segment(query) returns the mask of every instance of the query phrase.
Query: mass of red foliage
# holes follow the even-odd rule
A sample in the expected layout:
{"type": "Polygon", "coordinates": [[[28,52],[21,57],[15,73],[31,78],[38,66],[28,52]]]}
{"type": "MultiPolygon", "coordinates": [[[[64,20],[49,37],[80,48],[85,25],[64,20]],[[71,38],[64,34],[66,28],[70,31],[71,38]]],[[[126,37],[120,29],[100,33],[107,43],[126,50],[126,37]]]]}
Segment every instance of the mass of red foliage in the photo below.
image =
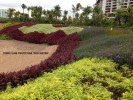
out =
{"type": "Polygon", "coordinates": [[[68,27],[68,25],[64,24],[54,24],[51,26],[56,27],[68,27]]]}
{"type": "MultiPolygon", "coordinates": [[[[0,74],[0,90],[5,90],[7,86],[7,85],[10,81],[12,87],[16,87],[18,84],[22,85],[27,82],[28,79],[36,78],[43,74],[44,72],[48,72],[53,70],[62,65],[63,65],[67,64],[76,60],[76,58],[72,53],[73,49],[77,47],[79,44],[80,40],[80,36],[76,33],[74,33],[70,35],[65,34],[65,32],[61,30],[59,30],[50,34],[46,34],[37,32],[32,32],[28,34],[23,34],[20,30],[19,32],[18,27],[16,30],[8,31],[7,34],[8,35],[12,38],[14,39],[26,41],[34,43],[45,43],[45,42],[52,45],[55,44],[59,45],[59,46],[54,54],[48,59],[44,61],[41,61],[41,63],[37,65],[27,67],[26,69],[17,72],[1,73],[0,74]]],[[[17,27],[16,25],[15,27],[17,27]]]]}
{"type": "Polygon", "coordinates": [[[9,33],[9,32],[17,29],[23,26],[31,26],[36,24],[37,23],[32,23],[26,22],[28,23],[22,23],[11,26],[8,27],[4,29],[0,30],[0,34],[2,34],[9,33]]]}

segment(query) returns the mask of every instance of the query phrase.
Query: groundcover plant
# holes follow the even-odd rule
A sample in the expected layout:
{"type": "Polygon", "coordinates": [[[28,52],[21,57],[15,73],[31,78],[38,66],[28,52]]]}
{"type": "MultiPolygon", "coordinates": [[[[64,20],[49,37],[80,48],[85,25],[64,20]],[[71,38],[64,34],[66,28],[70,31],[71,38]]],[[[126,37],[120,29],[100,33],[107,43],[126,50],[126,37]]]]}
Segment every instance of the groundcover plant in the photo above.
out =
{"type": "Polygon", "coordinates": [[[70,100],[79,100],[77,99],[84,100],[119,100],[117,99],[124,100],[132,100],[133,94],[133,77],[130,75],[133,71],[129,69],[126,65],[122,67],[124,68],[120,70],[116,70],[117,64],[110,60],[93,58],[94,59],[87,58],[83,59],[64,66],[63,65],[58,68],[59,69],[52,71],[54,72],[49,72],[44,74],[40,77],[34,80],[31,80],[22,86],[18,86],[17,88],[11,88],[9,85],[8,87],[5,91],[1,92],[0,93],[0,99],[3,100],[24,100],[22,99],[29,100],[65,100],[63,99],[70,100]]]}
{"type": "Polygon", "coordinates": [[[91,27],[86,27],[84,30],[78,33],[79,34],[81,38],[80,45],[74,51],[74,53],[78,59],[81,59],[85,57],[103,57],[111,59],[120,65],[120,69],[122,65],[127,64],[129,68],[133,69],[133,45],[132,47],[133,41],[133,34],[130,32],[123,34],[125,33],[121,33],[123,32],[121,31],[125,29],[115,29],[111,31],[111,30],[107,28],[91,27]],[[117,30],[117,32],[115,31],[117,30]],[[109,32],[111,33],[108,33],[109,32]],[[116,35],[115,33],[116,32],[116,35]]]}

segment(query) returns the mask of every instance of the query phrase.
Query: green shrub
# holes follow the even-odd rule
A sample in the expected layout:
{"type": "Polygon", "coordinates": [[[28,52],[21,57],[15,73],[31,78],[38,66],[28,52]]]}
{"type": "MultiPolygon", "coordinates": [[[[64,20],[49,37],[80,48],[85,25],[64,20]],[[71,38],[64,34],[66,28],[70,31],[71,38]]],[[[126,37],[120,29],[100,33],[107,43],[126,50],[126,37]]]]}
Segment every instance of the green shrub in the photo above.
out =
{"type": "MultiPolygon", "coordinates": [[[[127,77],[129,78],[122,76],[124,75],[123,73],[124,69],[122,70],[116,70],[116,66],[118,65],[111,61],[104,59],[102,60],[94,58],[92,59],[84,58],[84,59],[68,65],[62,66],[56,70],[55,70],[51,73],[46,73],[41,77],[37,79],[29,81],[28,83],[22,86],[19,86],[16,88],[11,89],[9,85],[6,91],[0,92],[0,100],[113,100],[114,97],[117,97],[117,99],[124,98],[130,98],[132,97],[126,97],[130,94],[133,94],[133,76],[127,77]]],[[[129,70],[128,68],[125,70],[129,70]]],[[[125,100],[127,99],[123,99],[121,100],[125,100]]]]}
{"type": "Polygon", "coordinates": [[[10,37],[4,34],[0,34],[0,40],[7,40],[12,39],[10,37]]]}
{"type": "Polygon", "coordinates": [[[123,97],[120,99],[125,100],[132,100],[133,98],[133,92],[125,92],[124,94],[123,92],[123,97]]]}
{"type": "Polygon", "coordinates": [[[18,22],[14,22],[10,23],[6,23],[1,26],[0,25],[0,30],[1,30],[10,26],[12,26],[18,24],[18,22]]]}
{"type": "Polygon", "coordinates": [[[7,18],[1,18],[0,16],[0,23],[5,23],[9,22],[9,19],[7,18]]]}

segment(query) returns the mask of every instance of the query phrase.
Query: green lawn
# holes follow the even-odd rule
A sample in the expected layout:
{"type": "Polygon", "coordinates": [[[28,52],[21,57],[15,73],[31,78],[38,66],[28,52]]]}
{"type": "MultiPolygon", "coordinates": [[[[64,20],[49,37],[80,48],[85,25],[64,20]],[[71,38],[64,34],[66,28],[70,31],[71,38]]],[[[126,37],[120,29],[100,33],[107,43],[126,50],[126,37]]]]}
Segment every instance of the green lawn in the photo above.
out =
{"type": "Polygon", "coordinates": [[[117,64],[109,60],[103,59],[102,60],[94,58],[93,59],[85,58],[81,60],[68,65],[62,66],[56,70],[55,70],[51,73],[45,73],[43,76],[31,81],[30,81],[26,84],[22,86],[18,86],[17,88],[11,89],[9,86],[6,91],[0,92],[0,100],[113,100],[112,96],[113,97],[117,96],[118,98],[122,98],[119,100],[132,100],[133,94],[133,77],[131,77],[131,75],[132,71],[127,68],[126,65],[123,69],[119,70],[116,70],[116,68],[117,64]]]}
{"type": "Polygon", "coordinates": [[[38,25],[34,25],[30,27],[26,27],[26,26],[20,28],[20,30],[24,32],[25,33],[27,33],[35,31],[42,32],[47,34],[48,33],[54,32],[60,29],[60,30],[64,30],[67,34],[70,34],[76,32],[81,32],[79,31],[83,30],[83,28],[77,27],[71,27],[73,26],[68,27],[64,27],[56,28],[51,25],[53,24],[36,24],[38,25]]]}

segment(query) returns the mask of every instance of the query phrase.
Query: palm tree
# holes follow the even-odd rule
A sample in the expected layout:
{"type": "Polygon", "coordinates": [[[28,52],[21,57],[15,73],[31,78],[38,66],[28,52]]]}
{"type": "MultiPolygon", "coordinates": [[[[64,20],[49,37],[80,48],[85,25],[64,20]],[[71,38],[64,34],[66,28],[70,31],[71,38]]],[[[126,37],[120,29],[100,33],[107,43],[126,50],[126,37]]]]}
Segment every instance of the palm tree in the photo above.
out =
{"type": "Polygon", "coordinates": [[[75,16],[79,16],[78,10],[79,11],[82,7],[83,6],[79,3],[77,3],[76,6],[72,5],[72,9],[73,17],[74,20],[74,16],[77,17],[75,16]]]}
{"type": "Polygon", "coordinates": [[[88,7],[83,8],[83,13],[85,17],[89,17],[87,16],[92,12],[92,8],[90,6],[86,6],[88,7]]]}
{"type": "Polygon", "coordinates": [[[24,9],[26,9],[28,7],[23,3],[21,6],[23,10],[23,22],[24,20],[24,9]]]}
{"type": "Polygon", "coordinates": [[[79,21],[80,25],[81,25],[85,24],[84,15],[84,13],[82,12],[79,17],[79,21]]]}
{"type": "Polygon", "coordinates": [[[42,12],[42,14],[45,16],[41,18],[43,18],[43,23],[47,18],[47,11],[44,9],[42,12]]]}
{"type": "Polygon", "coordinates": [[[14,13],[15,9],[11,8],[9,8],[7,12],[7,17],[8,15],[10,22],[12,18],[14,13]]]}
{"type": "Polygon", "coordinates": [[[82,7],[83,6],[79,3],[77,3],[76,6],[76,12],[78,12],[82,7]]]}
{"type": "Polygon", "coordinates": [[[68,12],[67,10],[64,10],[64,15],[67,16],[68,12]]]}
{"type": "Polygon", "coordinates": [[[133,23],[133,7],[129,6],[127,9],[128,22],[131,26],[133,23]]]}
{"type": "Polygon", "coordinates": [[[24,14],[26,22],[27,22],[27,21],[29,17],[29,15],[28,14],[24,14]]]}
{"type": "Polygon", "coordinates": [[[79,15],[78,11],[75,15],[76,20],[78,20],[79,16],[79,15]]]}
{"type": "Polygon", "coordinates": [[[73,20],[76,12],[76,8],[73,4],[72,7],[73,18],[73,20]]]}
{"type": "Polygon", "coordinates": [[[68,24],[72,24],[72,17],[70,16],[68,16],[67,24],[68,22],[68,24]]]}
{"type": "Polygon", "coordinates": [[[29,12],[31,9],[31,7],[27,7],[28,13],[29,18],[30,16],[29,12]]]}
{"type": "Polygon", "coordinates": [[[45,9],[44,8],[43,12],[42,12],[45,17],[46,17],[46,13],[47,13],[45,9]]]}
{"type": "Polygon", "coordinates": [[[56,18],[56,22],[57,20],[61,15],[61,7],[58,5],[57,4],[54,8],[54,14],[56,18]]]}
{"type": "MultiPolygon", "coordinates": [[[[118,25],[121,25],[123,21],[123,19],[126,15],[127,17],[127,9],[122,8],[120,9],[115,10],[116,19],[115,17],[116,21],[117,23],[118,21],[118,25]]],[[[125,22],[126,24],[126,21],[125,22]]]]}
{"type": "Polygon", "coordinates": [[[93,25],[100,25],[103,18],[103,14],[102,10],[99,6],[95,6],[93,9],[93,13],[92,18],[93,25]]]}
{"type": "Polygon", "coordinates": [[[38,21],[37,20],[38,9],[37,8],[39,7],[35,6],[32,6],[31,9],[31,15],[33,19],[34,22],[38,21]]]}
{"type": "Polygon", "coordinates": [[[31,9],[31,16],[32,16],[34,21],[40,21],[43,11],[42,12],[42,7],[40,6],[32,6],[31,9]]]}
{"type": "Polygon", "coordinates": [[[55,15],[54,14],[54,10],[47,10],[46,16],[49,22],[52,23],[53,21],[53,19],[55,15]]]}
{"type": "Polygon", "coordinates": [[[16,20],[17,19],[18,20],[20,16],[20,12],[19,11],[15,11],[17,12],[14,12],[14,16],[16,20]]]}
{"type": "Polygon", "coordinates": [[[81,19],[83,17],[84,20],[82,21],[86,24],[88,24],[89,19],[88,15],[92,12],[92,8],[89,6],[83,8],[82,16],[80,16],[81,19]]]}
{"type": "Polygon", "coordinates": [[[63,13],[64,13],[63,19],[61,19],[65,22],[66,22],[68,13],[67,9],[66,11],[65,9],[63,13]]]}

